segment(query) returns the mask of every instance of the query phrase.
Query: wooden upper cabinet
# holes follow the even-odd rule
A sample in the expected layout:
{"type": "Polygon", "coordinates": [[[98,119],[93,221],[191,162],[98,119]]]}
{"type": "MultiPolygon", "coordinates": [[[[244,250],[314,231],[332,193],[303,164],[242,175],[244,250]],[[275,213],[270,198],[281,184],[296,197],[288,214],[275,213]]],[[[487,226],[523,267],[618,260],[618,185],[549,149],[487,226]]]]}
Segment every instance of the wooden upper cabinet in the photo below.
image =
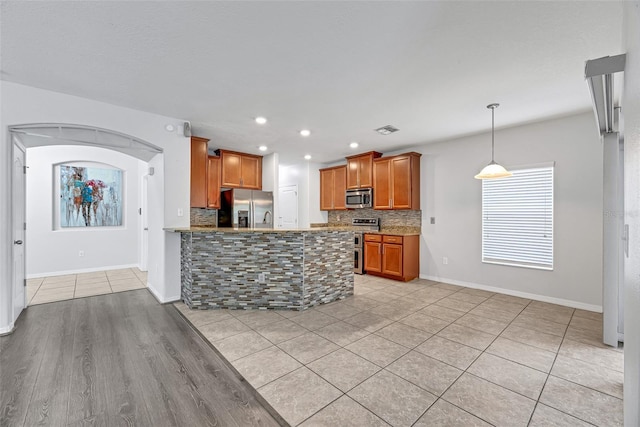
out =
{"type": "Polygon", "coordinates": [[[211,208],[220,209],[220,157],[214,156],[208,156],[208,171],[207,194],[207,207],[211,208]]]}
{"type": "Polygon", "coordinates": [[[346,210],[346,187],[347,171],[346,167],[342,166],[334,169],[334,183],[333,187],[334,191],[334,210],[346,210]]]}
{"type": "Polygon", "coordinates": [[[245,155],[241,157],[241,186],[244,188],[262,190],[262,157],[245,155]]]}
{"type": "Polygon", "coordinates": [[[191,160],[190,203],[191,207],[203,208],[207,207],[207,188],[208,152],[208,139],[197,137],[191,137],[191,160]]]}
{"type": "Polygon", "coordinates": [[[378,152],[373,151],[365,153],[347,157],[347,188],[349,189],[370,188],[374,186],[373,177],[373,160],[383,156],[378,152]]]}
{"type": "Polygon", "coordinates": [[[421,154],[412,152],[401,155],[377,159],[373,160],[374,190],[374,209],[407,209],[420,210],[420,160],[421,154]]]}
{"type": "Polygon", "coordinates": [[[221,178],[220,186],[228,188],[240,188],[262,190],[262,156],[248,154],[224,150],[217,150],[216,153],[220,156],[221,178]]]}
{"type": "Polygon", "coordinates": [[[391,209],[391,187],[390,164],[390,158],[377,159],[373,164],[374,185],[373,190],[373,209],[391,209]]]}
{"type": "Polygon", "coordinates": [[[320,170],[320,210],[346,210],[345,202],[346,182],[347,170],[346,166],[339,166],[320,170]]]}

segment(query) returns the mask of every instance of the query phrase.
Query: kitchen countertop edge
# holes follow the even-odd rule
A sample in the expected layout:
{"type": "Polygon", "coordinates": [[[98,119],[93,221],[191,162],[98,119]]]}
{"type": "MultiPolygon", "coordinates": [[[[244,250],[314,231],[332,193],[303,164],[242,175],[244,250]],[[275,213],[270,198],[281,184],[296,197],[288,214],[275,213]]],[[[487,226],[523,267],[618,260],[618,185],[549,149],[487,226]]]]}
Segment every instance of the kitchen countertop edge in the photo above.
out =
{"type": "Polygon", "coordinates": [[[248,228],[206,227],[191,226],[193,227],[171,227],[163,228],[164,231],[171,232],[185,233],[200,232],[215,232],[238,233],[284,233],[307,232],[315,233],[320,232],[334,231],[357,232],[361,232],[367,234],[376,234],[402,236],[418,236],[422,233],[415,231],[407,231],[387,230],[383,229],[379,231],[371,230],[363,230],[358,227],[316,227],[300,229],[254,229],[248,228]]]}

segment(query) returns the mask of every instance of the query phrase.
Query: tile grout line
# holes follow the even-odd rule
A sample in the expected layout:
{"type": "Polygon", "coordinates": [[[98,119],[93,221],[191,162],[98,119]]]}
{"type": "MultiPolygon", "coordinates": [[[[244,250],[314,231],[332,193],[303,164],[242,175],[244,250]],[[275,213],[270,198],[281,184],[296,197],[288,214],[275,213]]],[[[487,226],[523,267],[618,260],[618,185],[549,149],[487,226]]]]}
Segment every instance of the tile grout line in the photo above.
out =
{"type": "MultiPolygon", "coordinates": [[[[551,375],[551,371],[552,371],[565,338],[568,327],[572,319],[575,312],[575,309],[574,309],[568,323],[566,327],[563,335],[562,340],[555,355],[544,383],[537,400],[536,401],[534,406],[534,410],[532,412],[527,425],[531,424],[535,411],[540,403],[540,399],[546,387],[548,380],[551,375]]],[[[565,413],[564,411],[559,411],[565,413]]],[[[566,414],[569,415],[571,414],[566,414]]]]}
{"type": "MultiPolygon", "coordinates": [[[[575,314],[575,308],[573,312],[564,334],[562,341],[559,347],[544,385],[536,402],[536,408],[539,403],[543,405],[548,406],[559,412],[587,423],[591,425],[594,424],[583,419],[576,415],[571,414],[553,406],[540,402],[540,399],[548,381],[549,377],[553,376],[554,377],[588,389],[590,390],[610,396],[619,400],[624,400],[619,398],[589,387],[583,385],[551,374],[553,368],[556,362],[563,344],[566,339],[566,334],[570,325],[571,319],[572,321],[575,314]]],[[[567,357],[574,359],[568,356],[567,357]]],[[[529,422],[531,422],[531,418],[529,422]]]]}
{"type": "MultiPolygon", "coordinates": [[[[426,305],[417,309],[413,309],[407,314],[397,319],[392,319],[384,316],[380,316],[392,322],[381,327],[372,332],[354,325],[352,325],[363,331],[367,332],[367,335],[343,346],[327,338],[320,335],[317,331],[321,329],[311,330],[295,322],[294,318],[290,318],[282,316],[282,319],[273,322],[273,323],[286,320],[292,321],[302,328],[309,332],[303,334],[312,333],[316,336],[326,340],[338,346],[338,348],[330,352],[311,361],[307,364],[303,363],[279,347],[279,345],[297,338],[302,335],[283,341],[277,344],[266,337],[259,332],[253,327],[242,321],[241,317],[234,317],[251,330],[260,336],[277,348],[282,351],[297,362],[301,364],[301,366],[261,386],[263,387],[301,368],[301,367],[305,367],[316,375],[320,376],[321,379],[329,384],[333,387],[341,392],[341,395],[337,398],[333,400],[323,407],[316,411],[304,420],[302,422],[314,416],[328,406],[345,395],[350,398],[347,393],[357,387],[361,384],[379,373],[383,370],[392,374],[398,376],[392,372],[387,370],[390,365],[410,352],[415,351],[427,357],[432,357],[416,350],[416,348],[423,344],[444,329],[444,327],[434,334],[412,326],[401,323],[401,320],[411,315],[419,312],[425,308],[434,305],[449,310],[460,311],[449,307],[439,305],[436,303],[443,299],[459,293],[466,289],[468,289],[463,287],[462,289],[451,293],[436,300],[430,302],[426,305]],[[336,387],[331,383],[311,368],[308,365],[318,360],[343,349],[359,357],[363,357],[356,354],[346,348],[346,346],[372,335],[385,339],[388,339],[378,334],[379,331],[394,324],[401,324],[418,330],[422,332],[430,334],[431,336],[415,346],[409,347],[391,340],[390,341],[408,350],[407,352],[395,359],[384,367],[377,366],[379,369],[374,373],[352,387],[346,392],[344,392],[336,387]]],[[[452,385],[465,373],[481,379],[511,392],[535,401],[535,403],[529,419],[529,424],[537,407],[547,381],[551,374],[551,370],[555,364],[557,357],[559,354],[560,348],[565,341],[567,332],[570,325],[571,319],[573,319],[575,312],[574,308],[572,314],[569,324],[565,325],[562,341],[560,345],[555,353],[554,360],[552,363],[548,373],[537,369],[509,359],[490,353],[486,351],[497,339],[501,337],[506,340],[515,342],[519,344],[529,345],[540,350],[548,351],[550,350],[526,343],[522,343],[518,341],[511,340],[508,338],[502,336],[505,330],[510,327],[515,320],[524,312],[526,308],[530,306],[533,300],[529,300],[529,302],[523,306],[520,310],[495,337],[488,346],[486,346],[480,353],[469,365],[466,369],[464,369],[458,378],[439,396],[437,398],[432,405],[429,406],[426,411],[419,416],[416,422],[439,400],[442,399],[463,411],[469,413],[471,413],[445,400],[441,396],[445,394],[452,385]],[[484,352],[491,355],[534,370],[545,373],[547,377],[546,377],[544,385],[542,387],[537,399],[532,399],[529,397],[492,382],[466,371],[471,367],[484,352]]],[[[409,295],[422,290],[414,290],[414,291],[398,296],[387,301],[381,301],[371,298],[367,298],[366,293],[361,295],[364,299],[368,299],[377,303],[375,306],[363,310],[348,303],[347,304],[360,312],[342,319],[318,309],[317,312],[336,319],[336,322],[343,322],[351,325],[348,321],[349,318],[354,317],[362,313],[368,313],[366,312],[379,316],[381,315],[375,313],[371,313],[371,310],[384,304],[391,304],[401,298],[406,298],[411,296],[409,295]]],[[[492,295],[481,302],[474,304],[474,307],[468,311],[461,311],[462,315],[453,321],[437,318],[448,322],[448,324],[445,328],[452,324],[456,324],[457,320],[469,314],[473,314],[486,319],[495,320],[485,315],[481,315],[469,312],[481,305],[485,302],[492,299],[496,295],[503,295],[498,293],[493,293],[492,295]]],[[[464,327],[481,332],[486,333],[488,332],[465,325],[458,324],[458,326],[464,327]]],[[[435,394],[401,377],[399,377],[411,384],[431,394],[435,394]]],[[[524,327],[522,328],[538,333],[545,333],[537,330],[524,327]]],[[[441,338],[462,345],[467,345],[450,340],[444,337],[439,337],[441,338]]],[[[384,288],[380,289],[372,290],[372,292],[383,292],[384,288]]],[[[354,401],[370,412],[373,412],[355,400],[354,401]]],[[[242,357],[248,357],[257,353],[255,352],[242,357]]],[[[433,359],[443,363],[452,366],[445,362],[443,362],[438,359],[433,359]]],[[[343,300],[336,302],[339,303],[345,303],[343,300]]],[[[501,299],[495,298],[499,303],[501,299]]],[[[450,290],[445,288],[437,288],[441,289],[450,290]]],[[[550,322],[557,323],[551,320],[549,320],[550,322]]],[[[570,413],[566,415],[573,416],[570,413]]],[[[502,301],[507,303],[510,301],[502,301]]],[[[216,323],[214,321],[209,323],[216,323]]],[[[457,369],[460,368],[453,366],[457,369]]],[[[330,324],[324,327],[331,325],[330,324]]],[[[241,358],[237,360],[243,359],[241,358]]]]}
{"type": "MultiPolygon", "coordinates": [[[[480,357],[485,353],[487,348],[488,348],[497,340],[500,335],[497,335],[485,349],[481,351],[467,367],[462,372],[440,395],[437,400],[425,410],[416,421],[420,420],[437,401],[441,399],[448,403],[453,405],[462,410],[492,425],[494,424],[487,420],[486,420],[479,416],[463,409],[451,402],[443,398],[446,393],[468,370],[477,360],[480,357]]],[[[521,313],[522,313],[531,302],[531,299],[520,311],[516,316],[504,329],[508,328],[511,324],[517,317],[521,313]]],[[[495,384],[483,378],[481,378],[469,372],[469,374],[495,385],[503,388],[506,390],[513,392],[513,391],[506,388],[497,384],[495,384]]],[[[487,300],[491,298],[490,296],[487,300]]],[[[466,344],[458,343],[464,345],[466,344]]],[[[483,303],[477,304],[479,305],[483,303]]],[[[534,409],[535,411],[535,404],[534,409]]]]}

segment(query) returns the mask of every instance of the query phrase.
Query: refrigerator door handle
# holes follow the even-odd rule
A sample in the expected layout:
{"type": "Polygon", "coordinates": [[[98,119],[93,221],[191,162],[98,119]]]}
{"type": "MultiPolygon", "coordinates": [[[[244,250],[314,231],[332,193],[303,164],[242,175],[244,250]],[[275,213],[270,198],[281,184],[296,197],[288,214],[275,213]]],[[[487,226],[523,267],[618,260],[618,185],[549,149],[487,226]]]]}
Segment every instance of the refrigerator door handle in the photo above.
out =
{"type": "Polygon", "coordinates": [[[255,228],[255,208],[253,199],[252,198],[250,202],[249,217],[249,225],[251,228],[255,228]]]}

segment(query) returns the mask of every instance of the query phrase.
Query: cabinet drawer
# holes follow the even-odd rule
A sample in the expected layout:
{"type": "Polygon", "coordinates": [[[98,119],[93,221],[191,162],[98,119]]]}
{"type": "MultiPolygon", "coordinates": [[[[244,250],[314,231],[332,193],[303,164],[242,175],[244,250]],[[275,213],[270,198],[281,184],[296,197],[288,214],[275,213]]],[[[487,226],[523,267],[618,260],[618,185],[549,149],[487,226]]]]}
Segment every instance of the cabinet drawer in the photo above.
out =
{"type": "Polygon", "coordinates": [[[384,235],[383,238],[383,242],[387,243],[391,243],[402,244],[403,240],[403,237],[401,236],[396,236],[384,235]]]}
{"type": "Polygon", "coordinates": [[[382,235],[372,234],[365,234],[364,239],[366,241],[381,242],[382,240],[382,235]]]}

